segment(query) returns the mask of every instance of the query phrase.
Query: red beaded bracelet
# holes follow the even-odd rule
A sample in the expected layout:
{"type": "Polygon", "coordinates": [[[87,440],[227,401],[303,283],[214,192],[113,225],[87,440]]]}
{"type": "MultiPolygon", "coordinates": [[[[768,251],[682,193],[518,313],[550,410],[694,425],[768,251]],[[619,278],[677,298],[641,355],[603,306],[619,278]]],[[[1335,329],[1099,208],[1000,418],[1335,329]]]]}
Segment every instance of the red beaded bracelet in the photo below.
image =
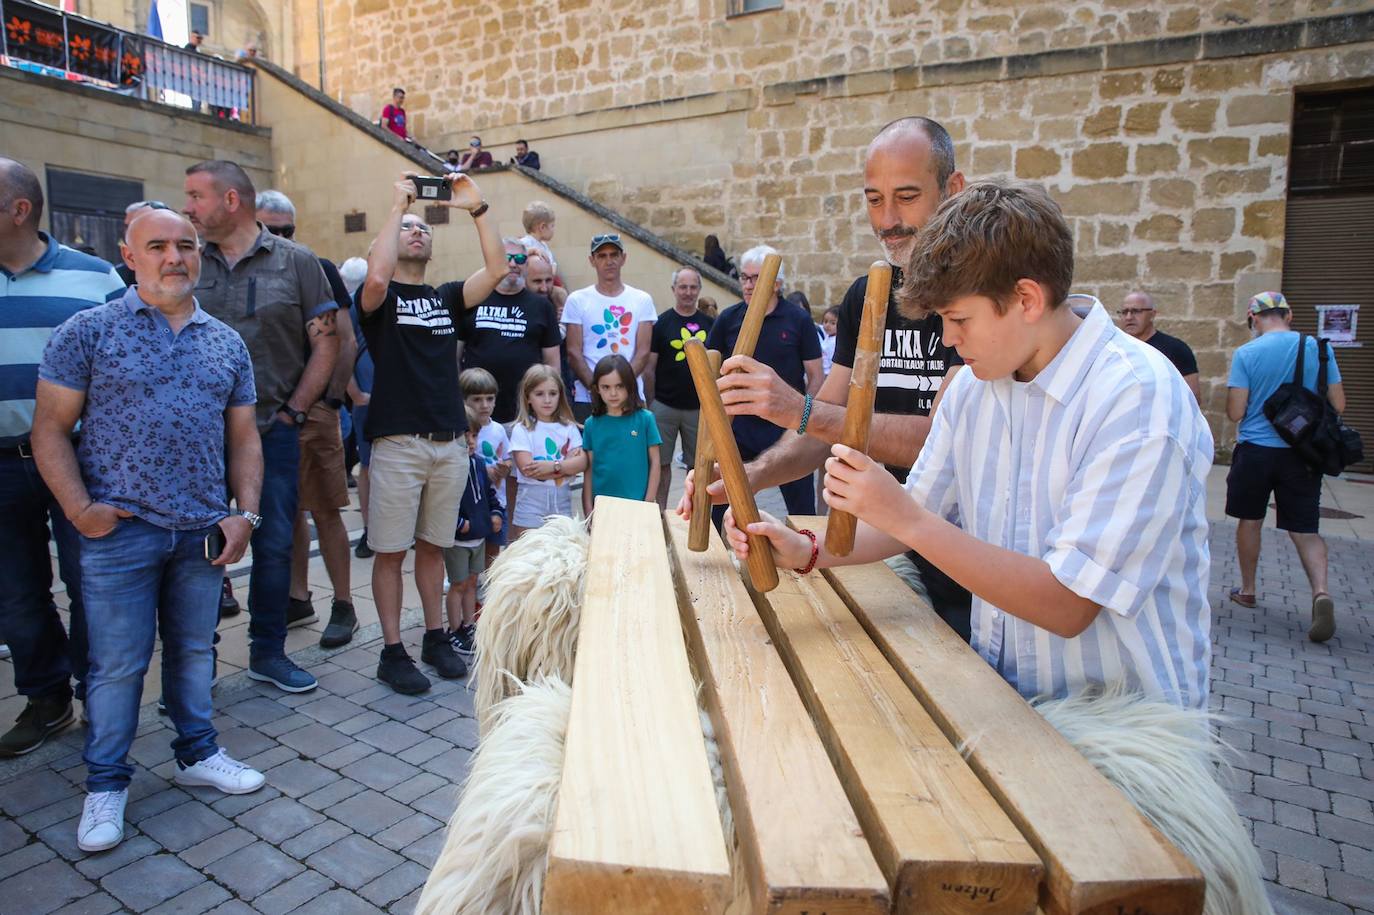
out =
{"type": "Polygon", "coordinates": [[[793,569],[793,571],[800,575],[805,575],[810,573],[815,567],[817,563],[819,555],[819,546],[816,534],[812,531],[808,529],[799,529],[799,533],[806,535],[811,540],[811,555],[809,561],[805,567],[793,569]]]}

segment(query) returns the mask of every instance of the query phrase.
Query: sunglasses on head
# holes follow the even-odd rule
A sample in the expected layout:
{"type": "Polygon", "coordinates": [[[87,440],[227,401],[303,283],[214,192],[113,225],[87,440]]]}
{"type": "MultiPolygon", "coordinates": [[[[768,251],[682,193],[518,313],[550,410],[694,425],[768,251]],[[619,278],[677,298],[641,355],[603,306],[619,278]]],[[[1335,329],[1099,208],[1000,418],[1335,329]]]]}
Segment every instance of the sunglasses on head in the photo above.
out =
{"type": "Polygon", "coordinates": [[[170,210],[171,208],[166,204],[160,201],[147,201],[146,206],[149,208],[156,210],[170,210]]]}
{"type": "Polygon", "coordinates": [[[507,261],[519,265],[523,265],[527,262],[528,255],[523,253],[507,253],[506,256],[507,261]]]}
{"type": "Polygon", "coordinates": [[[294,224],[289,224],[282,226],[266,226],[269,232],[275,236],[282,237],[288,239],[292,239],[296,228],[294,224]]]}
{"type": "Polygon", "coordinates": [[[597,247],[603,244],[612,243],[619,245],[621,239],[619,233],[608,233],[595,235],[592,240],[592,244],[593,248],[597,247]]]}

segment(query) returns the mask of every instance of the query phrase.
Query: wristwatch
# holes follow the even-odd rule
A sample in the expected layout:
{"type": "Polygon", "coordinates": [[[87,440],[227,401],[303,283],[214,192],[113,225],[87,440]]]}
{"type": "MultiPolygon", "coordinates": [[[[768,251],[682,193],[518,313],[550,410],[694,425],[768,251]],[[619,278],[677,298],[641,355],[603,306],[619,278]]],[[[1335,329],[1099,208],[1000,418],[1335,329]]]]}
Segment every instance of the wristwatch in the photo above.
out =
{"type": "Polygon", "coordinates": [[[262,516],[256,513],[244,510],[235,509],[230,513],[244,518],[250,523],[252,530],[257,530],[261,525],[263,521],[262,516]]]}
{"type": "Polygon", "coordinates": [[[287,416],[295,426],[299,427],[304,425],[307,421],[307,412],[296,410],[288,404],[284,404],[279,408],[279,412],[287,416]]]}

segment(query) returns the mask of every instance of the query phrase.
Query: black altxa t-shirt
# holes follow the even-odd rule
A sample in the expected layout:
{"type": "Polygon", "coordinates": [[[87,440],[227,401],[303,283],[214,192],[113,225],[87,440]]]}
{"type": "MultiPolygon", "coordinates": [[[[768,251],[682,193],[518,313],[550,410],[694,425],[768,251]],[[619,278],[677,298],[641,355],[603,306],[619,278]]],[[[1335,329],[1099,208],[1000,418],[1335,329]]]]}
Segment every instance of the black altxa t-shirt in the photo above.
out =
{"type": "Polygon", "coordinates": [[[381,306],[371,313],[362,312],[361,326],[376,369],[364,435],[368,441],[388,435],[463,432],[468,427],[458,382],[457,349],[457,326],[463,310],[462,282],[449,282],[438,287],[392,282],[381,306]]]}
{"type": "Polygon", "coordinates": [[[496,422],[507,423],[516,420],[519,385],[526,371],[533,365],[542,363],[544,349],[558,347],[562,339],[554,308],[548,299],[526,289],[514,294],[493,293],[477,307],[465,310],[460,325],[460,338],[463,342],[463,368],[483,367],[495,377],[498,387],[493,416],[496,422]]]}
{"type": "Polygon", "coordinates": [[[685,318],[673,308],[661,313],[653,327],[651,349],[657,356],[654,381],[654,398],[671,408],[690,411],[698,410],[700,405],[686,360],[685,343],[690,338],[704,343],[715,319],[699,310],[685,318]]]}
{"type": "MultiPolygon", "coordinates": [[[[940,315],[933,313],[919,319],[907,319],[898,310],[894,296],[890,295],[875,397],[875,413],[929,415],[943,378],[952,366],[964,364],[957,352],[943,342],[943,324],[940,315]]],[[[867,276],[860,276],[848,289],[840,306],[833,362],[852,369],[867,285],[867,276]]],[[[897,288],[899,280],[894,270],[893,289],[897,288]]]]}

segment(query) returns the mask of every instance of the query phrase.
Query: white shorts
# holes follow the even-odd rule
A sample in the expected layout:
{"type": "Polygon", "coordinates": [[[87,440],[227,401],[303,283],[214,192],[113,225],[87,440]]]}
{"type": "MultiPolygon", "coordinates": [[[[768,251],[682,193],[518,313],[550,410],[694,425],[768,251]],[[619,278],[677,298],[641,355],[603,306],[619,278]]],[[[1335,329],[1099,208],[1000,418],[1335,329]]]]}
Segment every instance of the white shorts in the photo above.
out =
{"type": "Polygon", "coordinates": [[[561,484],[521,482],[516,491],[515,504],[511,523],[522,528],[536,528],[542,526],[545,518],[550,515],[573,517],[570,481],[561,484]]]}

